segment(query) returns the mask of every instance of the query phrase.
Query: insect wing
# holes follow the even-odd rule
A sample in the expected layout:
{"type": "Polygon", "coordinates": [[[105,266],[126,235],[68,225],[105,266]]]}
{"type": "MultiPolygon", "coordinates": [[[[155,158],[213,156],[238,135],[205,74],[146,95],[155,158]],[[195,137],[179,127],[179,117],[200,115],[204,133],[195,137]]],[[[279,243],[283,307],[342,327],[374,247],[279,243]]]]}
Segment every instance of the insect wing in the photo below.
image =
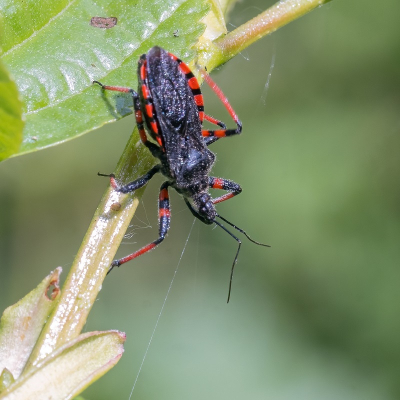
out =
{"type": "Polygon", "coordinates": [[[153,47],[147,55],[147,63],[148,73],[147,78],[153,101],[154,108],[160,128],[166,154],[171,172],[173,176],[178,176],[182,163],[185,163],[191,148],[202,152],[206,148],[201,133],[201,122],[199,118],[197,107],[191,90],[183,73],[180,69],[178,63],[164,50],[158,47],[153,47]]]}

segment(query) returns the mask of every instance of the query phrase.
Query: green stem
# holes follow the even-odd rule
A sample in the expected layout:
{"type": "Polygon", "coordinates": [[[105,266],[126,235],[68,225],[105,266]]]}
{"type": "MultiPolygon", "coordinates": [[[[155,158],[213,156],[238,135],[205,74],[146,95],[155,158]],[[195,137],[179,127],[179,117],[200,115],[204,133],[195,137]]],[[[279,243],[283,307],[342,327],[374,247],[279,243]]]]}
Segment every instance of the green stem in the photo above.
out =
{"type": "Polygon", "coordinates": [[[268,9],[231,32],[211,44],[206,44],[200,45],[199,65],[206,65],[209,71],[225,63],[256,41],[294,20],[300,17],[331,0],[281,0],[268,9]]]}
{"type": "MultiPolygon", "coordinates": [[[[88,315],[100,290],[104,279],[122,239],[135,212],[143,190],[139,190],[132,195],[121,194],[114,191],[109,187],[101,200],[64,284],[59,302],[45,326],[30,357],[25,371],[56,349],[79,335],[86,321],[88,315]]],[[[128,182],[143,174],[149,170],[154,161],[147,149],[142,145],[135,130],[128,143],[119,161],[115,172],[121,182],[128,182]]],[[[107,185],[109,181],[105,179],[103,184],[107,185]]]]}

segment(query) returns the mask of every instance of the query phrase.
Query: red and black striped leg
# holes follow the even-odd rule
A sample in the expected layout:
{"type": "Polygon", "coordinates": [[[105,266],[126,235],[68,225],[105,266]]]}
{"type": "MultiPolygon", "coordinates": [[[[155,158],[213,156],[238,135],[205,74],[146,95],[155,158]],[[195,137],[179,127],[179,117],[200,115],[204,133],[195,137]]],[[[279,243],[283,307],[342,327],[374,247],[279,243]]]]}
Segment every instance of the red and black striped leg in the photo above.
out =
{"type": "Polygon", "coordinates": [[[205,70],[201,69],[201,73],[205,81],[217,95],[229,113],[230,115],[237,125],[237,130],[241,131],[242,124],[240,122],[237,115],[230,104],[227,98],[222,91],[212,79],[208,73],[205,70]]]}
{"type": "Polygon", "coordinates": [[[129,93],[132,95],[133,99],[133,103],[135,104],[135,98],[138,98],[138,94],[137,93],[134,89],[126,87],[115,86],[111,86],[105,85],[98,81],[94,81],[91,83],[95,84],[95,83],[99,85],[103,90],[107,90],[120,92],[125,93],[129,93]]]}
{"type": "MultiPolygon", "coordinates": [[[[209,130],[203,130],[202,133],[205,139],[205,143],[208,145],[214,142],[222,137],[226,137],[238,134],[240,134],[242,130],[242,124],[237,115],[230,104],[228,100],[221,90],[208,74],[205,70],[201,70],[201,73],[205,81],[217,95],[226,108],[230,115],[237,125],[236,129],[209,130]]],[[[205,116],[204,119],[208,119],[205,116]]]]}
{"type": "MultiPolygon", "coordinates": [[[[220,138],[219,137],[214,135],[215,134],[211,133],[216,131],[204,130],[202,132],[204,139],[204,141],[207,146],[216,141],[220,138]]],[[[218,120],[213,117],[206,114],[204,114],[204,119],[214,124],[219,126],[223,129],[222,130],[226,131],[226,126],[223,122],[218,120]]]]}
{"type": "Polygon", "coordinates": [[[123,264],[153,249],[164,240],[165,236],[166,236],[170,226],[170,207],[168,189],[169,183],[165,182],[161,187],[159,197],[159,238],[135,252],[127,256],[117,260],[114,260],[108,272],[109,273],[114,267],[118,267],[123,264]]]}
{"type": "Polygon", "coordinates": [[[241,193],[242,190],[239,184],[227,179],[213,177],[209,177],[209,187],[215,189],[221,189],[230,192],[211,201],[215,204],[228,200],[241,193]]]}
{"type": "Polygon", "coordinates": [[[206,114],[204,114],[204,120],[206,120],[215,125],[217,125],[224,129],[226,129],[226,125],[222,121],[218,120],[211,116],[206,114]]]}
{"type": "Polygon", "coordinates": [[[242,130],[242,126],[240,121],[238,121],[238,128],[236,129],[232,129],[210,130],[202,130],[202,135],[204,139],[204,141],[207,146],[213,143],[221,138],[235,135],[240,134],[242,130]]]}

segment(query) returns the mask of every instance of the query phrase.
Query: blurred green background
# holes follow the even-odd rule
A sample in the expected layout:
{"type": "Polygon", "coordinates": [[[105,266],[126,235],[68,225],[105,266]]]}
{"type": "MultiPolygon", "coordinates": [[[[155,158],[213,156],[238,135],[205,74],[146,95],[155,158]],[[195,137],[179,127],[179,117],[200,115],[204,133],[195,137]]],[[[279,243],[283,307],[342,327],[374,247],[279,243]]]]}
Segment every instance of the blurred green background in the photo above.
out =
{"type": "MultiPolygon", "coordinates": [[[[243,121],[244,129],[242,136],[223,140],[211,146],[218,158],[213,174],[235,180],[243,186],[243,194],[218,206],[218,211],[257,239],[273,245],[269,250],[244,241],[235,275],[231,303],[226,305],[229,272],[237,244],[220,230],[195,222],[178,195],[172,195],[172,226],[168,238],[158,249],[112,273],[106,280],[84,330],[118,329],[127,332],[126,352],[117,366],[84,393],[85,399],[128,399],[190,230],[191,235],[131,399],[252,399],[256,400],[345,399],[400,399],[400,164],[398,158],[400,147],[400,3],[394,0],[353,2],[335,0],[262,40],[212,74],[243,121]]],[[[6,161],[0,165],[0,309],[14,303],[37,285],[48,272],[61,264],[66,274],[108,181],[97,177],[97,171],[112,172],[135,123],[131,117],[64,144],[47,150],[6,161]]],[[[157,193],[162,178],[153,179],[118,255],[126,255],[157,237],[157,193]]],[[[246,0],[236,6],[229,21],[236,27],[267,7],[274,1],[246,0]]],[[[204,88],[207,112],[228,122],[227,114],[210,91],[204,88]]]]}

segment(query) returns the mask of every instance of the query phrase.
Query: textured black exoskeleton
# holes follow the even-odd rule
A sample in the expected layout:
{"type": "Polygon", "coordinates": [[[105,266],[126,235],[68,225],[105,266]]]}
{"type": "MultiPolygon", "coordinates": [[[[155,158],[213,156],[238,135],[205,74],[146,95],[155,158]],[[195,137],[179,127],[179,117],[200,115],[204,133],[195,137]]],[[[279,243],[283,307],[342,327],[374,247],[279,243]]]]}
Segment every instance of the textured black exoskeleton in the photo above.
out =
{"type": "Polygon", "coordinates": [[[193,215],[206,224],[217,224],[238,242],[238,247],[231,270],[228,299],[230,295],[233,272],[242,242],[215,218],[221,219],[242,233],[254,243],[266,246],[253,240],[242,230],[219,215],[214,204],[230,199],[241,192],[241,187],[235,182],[225,179],[213,177],[209,175],[216,156],[208,149],[208,145],[223,137],[239,134],[242,129],[241,123],[222,92],[203,70],[202,74],[205,80],[217,94],[236,123],[236,129],[226,129],[225,124],[204,113],[203,99],[198,82],[187,65],[175,56],[159,47],[152,47],[148,53],[141,56],[138,65],[138,93],[129,88],[104,85],[96,81],[103,89],[131,93],[133,100],[137,125],[142,142],[160,162],[145,175],[124,186],[118,185],[113,174],[104,176],[110,176],[112,186],[119,192],[126,193],[134,191],[145,185],[157,173],[162,173],[167,179],[161,187],[159,199],[159,238],[136,252],[112,263],[111,269],[137,257],[154,248],[166,237],[170,224],[170,213],[168,188],[171,187],[181,194],[193,215]],[[209,192],[209,188],[228,190],[225,195],[212,200],[209,192]],[[201,127],[204,119],[222,128],[218,130],[205,130],[201,127]],[[146,127],[153,141],[150,141],[145,131],[146,127]]]}

